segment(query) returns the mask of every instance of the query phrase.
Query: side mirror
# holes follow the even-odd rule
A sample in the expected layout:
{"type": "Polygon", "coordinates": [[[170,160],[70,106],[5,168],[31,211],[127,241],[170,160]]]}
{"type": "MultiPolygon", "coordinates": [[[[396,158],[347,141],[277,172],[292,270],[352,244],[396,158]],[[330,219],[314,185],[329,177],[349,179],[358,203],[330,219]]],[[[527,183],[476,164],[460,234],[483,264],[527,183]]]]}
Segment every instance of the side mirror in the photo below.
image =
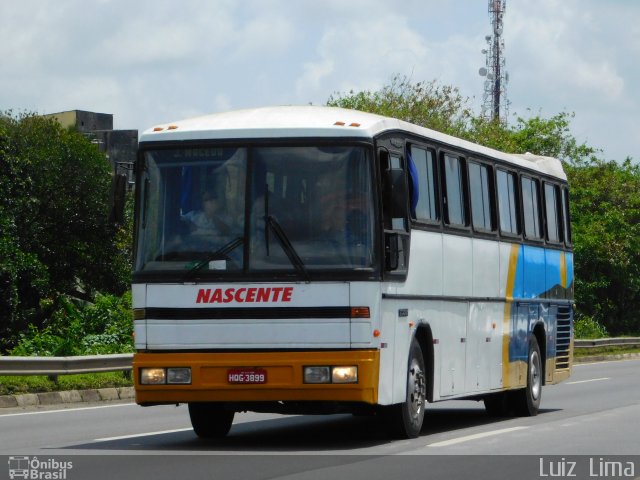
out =
{"type": "Polygon", "coordinates": [[[384,200],[386,213],[386,217],[388,222],[388,229],[407,231],[408,205],[408,192],[405,172],[401,164],[401,158],[392,154],[389,158],[389,167],[385,172],[385,196],[384,200]]]}
{"type": "Polygon", "coordinates": [[[407,192],[404,169],[394,168],[388,171],[390,187],[389,209],[392,218],[406,217],[407,213],[407,192]]]}

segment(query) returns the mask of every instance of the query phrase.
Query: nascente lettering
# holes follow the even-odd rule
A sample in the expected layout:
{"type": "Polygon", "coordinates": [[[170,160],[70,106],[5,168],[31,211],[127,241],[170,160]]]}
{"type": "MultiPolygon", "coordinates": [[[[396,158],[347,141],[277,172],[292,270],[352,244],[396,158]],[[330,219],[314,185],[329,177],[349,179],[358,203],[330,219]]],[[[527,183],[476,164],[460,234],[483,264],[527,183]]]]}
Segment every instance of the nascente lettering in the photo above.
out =
{"type": "Polygon", "coordinates": [[[282,302],[290,302],[292,299],[294,287],[252,287],[248,288],[244,287],[239,289],[233,288],[219,289],[199,289],[196,298],[196,303],[229,303],[233,302],[240,303],[259,303],[282,302]]]}

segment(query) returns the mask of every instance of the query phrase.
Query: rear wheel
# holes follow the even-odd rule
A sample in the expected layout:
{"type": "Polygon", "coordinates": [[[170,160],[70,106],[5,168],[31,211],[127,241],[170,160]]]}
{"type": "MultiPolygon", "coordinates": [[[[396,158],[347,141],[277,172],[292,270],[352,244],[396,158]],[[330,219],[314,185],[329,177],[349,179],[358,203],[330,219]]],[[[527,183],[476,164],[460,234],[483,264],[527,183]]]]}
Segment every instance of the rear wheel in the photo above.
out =
{"type": "Polygon", "coordinates": [[[516,414],[520,416],[535,416],[538,412],[541,400],[543,375],[542,362],[539,346],[535,336],[532,336],[529,343],[529,348],[527,378],[527,384],[525,388],[514,392],[511,400],[513,408],[516,414]]]}
{"type": "Polygon", "coordinates": [[[188,406],[191,422],[195,433],[201,438],[221,438],[227,435],[231,427],[235,413],[234,411],[225,409],[224,404],[216,403],[189,403],[188,406]]]}
{"type": "Polygon", "coordinates": [[[407,393],[405,402],[387,407],[385,407],[384,413],[386,422],[391,434],[395,437],[402,438],[415,438],[419,436],[423,424],[426,404],[426,374],[424,361],[421,349],[417,341],[413,339],[410,349],[407,377],[407,393]]]}

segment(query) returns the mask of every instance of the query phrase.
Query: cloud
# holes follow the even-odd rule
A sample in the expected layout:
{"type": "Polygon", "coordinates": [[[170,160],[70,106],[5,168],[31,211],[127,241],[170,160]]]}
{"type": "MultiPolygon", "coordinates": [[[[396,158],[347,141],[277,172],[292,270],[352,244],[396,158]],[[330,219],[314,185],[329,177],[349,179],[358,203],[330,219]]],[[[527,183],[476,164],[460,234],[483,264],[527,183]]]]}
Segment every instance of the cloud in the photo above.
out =
{"type": "Polygon", "coordinates": [[[288,49],[295,38],[296,34],[295,29],[291,23],[285,18],[280,15],[271,13],[263,16],[251,18],[246,24],[241,25],[234,38],[233,51],[235,55],[245,59],[250,58],[252,62],[255,55],[263,58],[281,55],[288,49]]]}
{"type": "Polygon", "coordinates": [[[305,95],[316,97],[324,95],[325,100],[335,90],[364,89],[376,88],[389,81],[393,74],[419,68],[426,63],[429,54],[429,50],[423,38],[409,27],[406,17],[390,14],[380,18],[358,19],[357,21],[343,20],[326,26],[316,48],[316,58],[312,61],[304,63],[302,73],[296,83],[296,92],[299,98],[305,95]]]}
{"type": "Polygon", "coordinates": [[[602,23],[594,21],[592,14],[584,13],[584,6],[573,1],[560,3],[549,0],[542,0],[534,5],[514,4],[507,12],[508,27],[506,31],[507,45],[507,69],[511,74],[513,91],[523,95],[527,92],[537,92],[567,105],[575,104],[587,95],[595,102],[613,102],[622,100],[626,82],[612,61],[607,46],[600,44],[602,23]]]}
{"type": "MultiPolygon", "coordinates": [[[[396,74],[407,75],[414,81],[433,80],[458,87],[464,96],[474,97],[478,109],[484,83],[477,70],[483,63],[484,35],[490,32],[486,1],[405,0],[400,4],[391,0],[257,0],[249,3],[232,0],[186,0],[177,3],[164,0],[103,0],[89,4],[82,0],[59,0],[54,2],[23,0],[0,2],[0,55],[3,67],[0,79],[0,110],[10,108],[47,112],[78,108],[114,113],[118,128],[143,128],[165,121],[222,110],[263,105],[305,103],[323,104],[332,93],[381,88],[396,74]]],[[[607,133],[603,125],[614,125],[632,118],[640,105],[638,54],[640,50],[640,1],[603,2],[599,0],[539,0],[535,2],[508,2],[504,28],[511,111],[523,114],[528,107],[550,115],[564,109],[576,112],[575,124],[594,144],[628,154],[637,147],[632,134],[627,141],[607,133]]]]}

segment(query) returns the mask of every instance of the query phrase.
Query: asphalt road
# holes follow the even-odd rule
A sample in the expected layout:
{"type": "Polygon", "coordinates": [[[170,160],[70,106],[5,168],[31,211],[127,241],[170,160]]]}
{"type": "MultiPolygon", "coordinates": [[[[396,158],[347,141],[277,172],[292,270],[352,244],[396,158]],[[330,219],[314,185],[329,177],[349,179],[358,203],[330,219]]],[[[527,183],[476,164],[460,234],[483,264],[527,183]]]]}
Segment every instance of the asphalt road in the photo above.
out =
{"type": "MultiPolygon", "coordinates": [[[[21,456],[36,457],[45,464],[39,469],[56,468],[65,458],[75,465],[65,473],[65,479],[96,478],[265,478],[309,479],[318,478],[402,478],[410,475],[419,478],[541,478],[575,472],[577,478],[611,478],[610,473],[621,474],[614,478],[640,478],[640,359],[577,365],[572,377],[561,385],[544,387],[541,411],[537,417],[497,419],[487,416],[481,402],[453,401],[429,405],[422,435],[415,440],[390,441],[373,418],[345,415],[321,416],[284,416],[252,413],[238,414],[228,437],[221,441],[201,441],[191,430],[186,406],[165,406],[144,408],[125,403],[51,409],[7,409],[0,414],[0,456],[21,456]]],[[[0,464],[0,479],[10,472],[0,464]]]]}

